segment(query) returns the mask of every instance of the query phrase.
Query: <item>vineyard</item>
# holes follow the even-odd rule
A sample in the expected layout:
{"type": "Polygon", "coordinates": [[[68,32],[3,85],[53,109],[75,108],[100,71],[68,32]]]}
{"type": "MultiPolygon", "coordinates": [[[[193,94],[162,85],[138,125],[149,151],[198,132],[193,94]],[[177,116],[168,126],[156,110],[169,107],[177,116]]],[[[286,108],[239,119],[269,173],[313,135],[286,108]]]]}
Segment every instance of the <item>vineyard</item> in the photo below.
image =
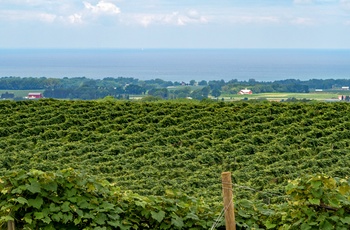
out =
{"type": "MultiPolygon", "coordinates": [[[[283,205],[287,195],[298,201],[293,203],[317,205],[323,210],[337,212],[340,229],[349,224],[349,192],[348,181],[336,179],[349,177],[350,167],[350,103],[296,102],[290,103],[268,102],[174,102],[168,101],[150,102],[74,101],[40,100],[15,102],[7,101],[0,101],[0,173],[6,182],[12,173],[22,181],[23,175],[32,176],[24,172],[42,172],[37,175],[43,175],[47,172],[56,173],[68,169],[105,180],[109,191],[129,191],[131,197],[164,197],[151,201],[157,203],[171,203],[170,207],[174,207],[176,202],[164,198],[171,194],[177,194],[198,209],[192,219],[199,218],[207,221],[199,226],[188,225],[186,229],[208,229],[222,209],[220,172],[228,171],[232,172],[233,187],[238,207],[242,207],[237,216],[240,227],[255,226],[274,229],[282,217],[273,210],[286,210],[283,205]],[[296,191],[308,183],[318,193],[324,183],[324,190],[337,188],[336,202],[331,196],[328,203],[319,198],[327,193],[325,192],[310,199],[310,191],[296,191]],[[298,181],[306,175],[328,175],[305,180],[298,181]],[[308,195],[307,201],[301,200],[300,194],[308,195]],[[207,210],[206,215],[198,214],[198,210],[207,210]],[[260,214],[249,214],[249,210],[254,210],[260,214]],[[12,172],[22,172],[21,176],[12,172]],[[301,186],[295,186],[299,183],[306,183],[301,186]],[[295,181],[288,184],[289,179],[295,181]]],[[[189,211],[179,210],[175,217],[160,229],[185,228],[186,215],[182,217],[179,213],[194,214],[194,209],[189,211]]],[[[167,216],[161,209],[156,208],[146,215],[156,223],[167,216]]],[[[327,213],[325,219],[313,222],[322,223],[307,226],[325,226],[332,223],[327,213]]],[[[296,221],[296,215],[283,211],[286,216],[283,223],[296,221]]],[[[119,222],[116,226],[127,229],[135,227],[135,223],[122,225],[119,222]]],[[[7,188],[3,195],[14,188],[12,182],[2,185],[7,188]]],[[[113,203],[107,191],[105,203],[108,208],[113,203]]],[[[113,212],[105,216],[113,216],[122,214],[113,212]]],[[[26,201],[20,200],[21,205],[27,205],[26,201]]],[[[42,206],[35,203],[33,208],[42,206]]],[[[139,228],[147,228],[139,223],[139,228]]],[[[112,209],[106,208],[107,213],[112,209]]]]}

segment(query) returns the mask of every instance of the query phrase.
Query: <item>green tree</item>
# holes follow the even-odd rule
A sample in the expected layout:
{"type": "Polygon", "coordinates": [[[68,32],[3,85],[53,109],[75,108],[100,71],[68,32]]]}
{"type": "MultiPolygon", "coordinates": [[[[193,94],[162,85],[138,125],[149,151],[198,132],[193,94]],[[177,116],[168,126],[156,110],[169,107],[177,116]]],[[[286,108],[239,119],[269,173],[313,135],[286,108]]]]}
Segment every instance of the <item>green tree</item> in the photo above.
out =
{"type": "Polygon", "coordinates": [[[210,91],[210,87],[208,86],[204,87],[203,87],[201,91],[204,98],[207,98],[209,95],[210,91]]]}
{"type": "Polygon", "coordinates": [[[160,88],[156,89],[152,89],[148,91],[148,95],[154,96],[156,97],[160,97],[164,99],[168,98],[169,94],[169,92],[167,88],[160,88]]]}
{"type": "Polygon", "coordinates": [[[196,89],[198,90],[194,90],[190,95],[190,97],[191,97],[198,100],[202,100],[204,97],[201,89],[196,89]]]}
{"type": "Polygon", "coordinates": [[[125,92],[128,94],[144,94],[146,90],[145,88],[138,85],[132,84],[128,85],[125,88],[125,92]]]}
{"type": "Polygon", "coordinates": [[[214,89],[213,91],[212,89],[211,95],[217,98],[221,95],[221,91],[218,89],[214,89]]]}
{"type": "Polygon", "coordinates": [[[203,80],[199,82],[198,85],[203,86],[207,86],[208,85],[207,81],[203,80]]]}

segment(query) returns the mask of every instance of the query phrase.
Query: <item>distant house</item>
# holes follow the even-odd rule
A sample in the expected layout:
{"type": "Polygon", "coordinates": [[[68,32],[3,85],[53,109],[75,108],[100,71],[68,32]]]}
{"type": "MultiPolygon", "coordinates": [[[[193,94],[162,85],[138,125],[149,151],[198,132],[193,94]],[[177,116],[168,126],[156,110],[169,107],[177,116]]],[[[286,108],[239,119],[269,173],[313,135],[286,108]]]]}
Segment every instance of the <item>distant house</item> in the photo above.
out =
{"type": "Polygon", "coordinates": [[[188,86],[189,84],[182,81],[181,84],[183,86],[188,86]]]}
{"type": "Polygon", "coordinates": [[[249,94],[253,94],[252,90],[247,89],[243,89],[239,91],[238,94],[242,95],[249,94]]]}
{"type": "Polygon", "coordinates": [[[349,86],[344,86],[340,89],[345,90],[349,90],[349,86]]]}
{"type": "Polygon", "coordinates": [[[43,98],[43,97],[42,93],[28,93],[28,94],[27,98],[30,99],[38,99],[43,98]]]}
{"type": "Polygon", "coordinates": [[[339,95],[338,98],[339,100],[344,101],[349,101],[350,99],[350,97],[345,95],[339,95]]]}
{"type": "Polygon", "coordinates": [[[2,93],[1,95],[1,99],[10,99],[14,98],[15,95],[12,93],[4,92],[6,93],[2,93]]]}

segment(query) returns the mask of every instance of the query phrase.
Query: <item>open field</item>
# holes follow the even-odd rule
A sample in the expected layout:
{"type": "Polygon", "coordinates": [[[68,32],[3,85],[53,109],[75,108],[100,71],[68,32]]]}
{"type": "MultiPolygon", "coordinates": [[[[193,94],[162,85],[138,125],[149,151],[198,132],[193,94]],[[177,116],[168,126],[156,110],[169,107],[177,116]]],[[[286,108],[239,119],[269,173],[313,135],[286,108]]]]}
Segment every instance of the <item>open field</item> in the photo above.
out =
{"type": "MultiPolygon", "coordinates": [[[[323,101],[339,99],[338,98],[339,95],[349,95],[350,92],[346,91],[344,92],[330,92],[296,93],[264,93],[248,95],[228,94],[223,94],[218,98],[220,99],[224,98],[225,101],[237,101],[245,99],[245,98],[258,100],[262,100],[277,101],[286,100],[289,98],[294,98],[300,100],[304,99],[311,100],[323,101]]],[[[9,93],[14,93],[15,97],[19,97],[21,98],[27,96],[31,92],[39,92],[43,94],[44,90],[0,90],[0,94],[8,92],[9,93]]],[[[146,95],[130,95],[130,100],[138,100],[142,99],[146,95]]],[[[179,86],[169,89],[170,91],[187,87],[190,87],[190,86],[179,86]]],[[[202,86],[191,86],[191,88],[193,90],[202,88],[202,86]]]]}
{"type": "MultiPolygon", "coordinates": [[[[264,93],[248,95],[237,95],[239,94],[229,95],[224,94],[219,97],[219,98],[223,98],[226,100],[241,100],[245,98],[252,99],[264,99],[272,101],[278,101],[285,100],[289,98],[295,98],[299,100],[303,99],[314,100],[323,101],[327,100],[338,99],[338,96],[343,94],[334,93],[322,92],[319,93],[264,93]]],[[[344,95],[346,95],[345,92],[344,95]]]]}
{"type": "Polygon", "coordinates": [[[200,86],[196,85],[198,86],[186,85],[182,85],[178,86],[170,86],[166,88],[171,92],[172,91],[179,90],[187,88],[189,88],[193,91],[194,90],[201,89],[205,86],[200,86]]]}
{"type": "Polygon", "coordinates": [[[42,93],[45,91],[43,90],[0,90],[0,96],[3,93],[9,92],[7,93],[12,93],[16,96],[14,97],[24,97],[28,95],[28,93],[36,92],[41,93],[42,93]]]}

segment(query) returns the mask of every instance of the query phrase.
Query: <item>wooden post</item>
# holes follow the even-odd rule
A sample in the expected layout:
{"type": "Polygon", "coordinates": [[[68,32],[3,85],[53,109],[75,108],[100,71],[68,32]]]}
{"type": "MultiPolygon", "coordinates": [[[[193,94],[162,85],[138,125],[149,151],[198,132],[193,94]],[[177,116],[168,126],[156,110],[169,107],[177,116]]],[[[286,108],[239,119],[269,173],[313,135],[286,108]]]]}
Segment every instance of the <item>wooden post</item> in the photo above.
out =
{"type": "Polygon", "coordinates": [[[8,221],[8,230],[15,230],[15,225],[14,221],[8,221]]]}
{"type": "Polygon", "coordinates": [[[226,230],[236,230],[235,216],[234,211],[233,197],[232,186],[231,173],[229,172],[223,172],[222,175],[222,183],[223,199],[225,211],[225,218],[226,230]]]}

